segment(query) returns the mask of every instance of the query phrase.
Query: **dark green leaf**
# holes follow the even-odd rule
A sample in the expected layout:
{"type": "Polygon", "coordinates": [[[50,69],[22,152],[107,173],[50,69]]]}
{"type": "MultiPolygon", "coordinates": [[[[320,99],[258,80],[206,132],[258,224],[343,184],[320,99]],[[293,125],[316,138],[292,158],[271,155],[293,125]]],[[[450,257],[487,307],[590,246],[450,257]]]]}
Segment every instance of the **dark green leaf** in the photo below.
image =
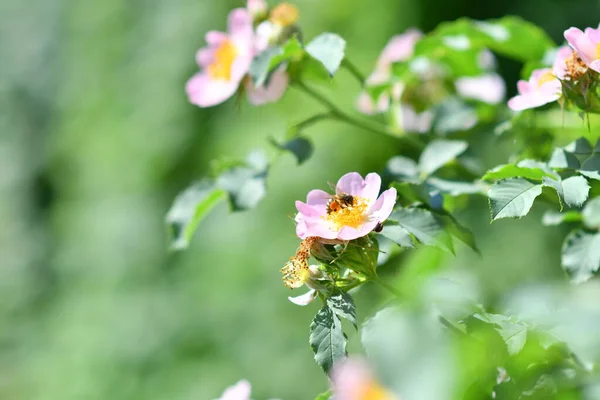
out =
{"type": "Polygon", "coordinates": [[[289,151],[296,157],[298,164],[302,164],[304,162],[309,159],[313,152],[313,146],[310,140],[302,137],[298,137],[281,144],[277,143],[274,139],[271,139],[271,143],[279,149],[289,151]]]}
{"type": "Polygon", "coordinates": [[[170,231],[171,248],[175,250],[181,250],[187,248],[192,237],[199,223],[214,206],[220,201],[226,197],[226,192],[218,188],[212,181],[206,179],[195,183],[177,196],[166,217],[166,222],[170,231]]]}
{"type": "Polygon", "coordinates": [[[492,220],[504,218],[519,218],[525,216],[531,208],[535,199],[542,193],[542,185],[532,183],[527,180],[518,178],[512,178],[510,179],[502,180],[491,186],[488,192],[489,202],[492,216],[492,220]]]}
{"type": "Polygon", "coordinates": [[[545,176],[551,177],[554,176],[539,168],[533,168],[523,167],[513,164],[506,164],[504,165],[500,165],[489,171],[480,179],[485,180],[495,180],[518,177],[533,180],[537,180],[541,181],[545,176]]]}
{"type": "Polygon", "coordinates": [[[419,182],[418,171],[419,173],[417,163],[413,160],[409,158],[401,156],[396,156],[388,160],[386,167],[387,172],[395,178],[402,181],[406,181],[415,183],[419,182]]]}
{"type": "Polygon", "coordinates": [[[337,263],[355,271],[365,274],[367,276],[371,277],[375,276],[375,270],[377,266],[377,261],[379,252],[378,243],[376,240],[371,240],[370,236],[364,236],[364,237],[354,240],[351,245],[342,246],[342,248],[337,258],[337,263]]]}
{"type": "Polygon", "coordinates": [[[389,219],[395,222],[411,234],[420,242],[426,245],[436,246],[453,253],[454,251],[452,240],[445,230],[443,221],[429,211],[421,208],[411,208],[407,209],[400,209],[393,212],[389,219]]]}
{"type": "Polygon", "coordinates": [[[468,145],[466,141],[452,140],[438,139],[429,143],[422,153],[419,159],[419,168],[422,174],[426,176],[430,175],[449,162],[453,160],[467,149],[468,145]]]}
{"type": "Polygon", "coordinates": [[[357,324],[356,309],[353,298],[349,293],[342,291],[337,291],[328,298],[327,298],[326,302],[329,307],[335,314],[341,318],[347,319],[351,323],[357,328],[357,324]]]}
{"type": "Polygon", "coordinates": [[[596,180],[600,180],[600,154],[594,154],[594,155],[585,160],[582,164],[581,168],[578,172],[587,177],[596,180]]]}
{"type": "Polygon", "coordinates": [[[252,208],[256,206],[266,193],[266,180],[268,165],[266,157],[262,152],[249,153],[244,166],[236,166],[224,171],[217,178],[216,182],[218,187],[225,190],[229,193],[230,201],[233,210],[236,211],[252,208]]]}
{"type": "Polygon", "coordinates": [[[450,233],[452,235],[461,241],[468,246],[473,250],[478,253],[479,253],[474,234],[471,230],[463,225],[455,218],[451,214],[447,213],[441,216],[442,219],[445,223],[446,228],[450,233]]]}
{"type": "Polygon", "coordinates": [[[334,75],[340,66],[344,56],[345,48],[346,44],[345,40],[338,35],[331,33],[323,33],[315,38],[305,46],[306,52],[323,64],[323,65],[331,75],[334,75]]]}
{"type": "Polygon", "coordinates": [[[547,226],[559,225],[565,222],[576,222],[581,221],[582,217],[578,211],[570,210],[572,211],[565,212],[551,211],[547,211],[544,215],[542,219],[542,223],[547,226]]]}
{"type": "Polygon", "coordinates": [[[600,228],[600,196],[590,200],[585,206],[583,210],[581,215],[583,219],[584,224],[589,228],[599,230],[600,228]]]}
{"type": "Polygon", "coordinates": [[[579,169],[579,161],[575,155],[561,148],[556,148],[553,153],[548,164],[551,168],[560,169],[579,169]]]}
{"type": "Polygon", "coordinates": [[[391,240],[395,243],[402,247],[410,248],[414,248],[414,243],[412,238],[409,232],[401,226],[397,225],[390,224],[386,224],[380,234],[381,235],[391,240]]]}
{"type": "Polygon", "coordinates": [[[315,355],[314,358],[318,365],[322,367],[327,374],[334,364],[346,356],[346,346],[347,340],[345,335],[342,331],[341,322],[338,318],[328,306],[323,306],[314,318],[310,326],[310,332],[309,343],[315,355]]]}
{"type": "Polygon", "coordinates": [[[583,230],[577,230],[570,233],[565,240],[562,250],[562,267],[572,276],[572,280],[576,283],[581,283],[586,281],[593,276],[600,266],[600,233],[590,233],[583,230]]]}
{"type": "Polygon", "coordinates": [[[593,152],[592,146],[588,140],[583,137],[580,137],[566,146],[565,145],[564,150],[577,156],[585,157],[586,158],[590,156],[593,152]]]}

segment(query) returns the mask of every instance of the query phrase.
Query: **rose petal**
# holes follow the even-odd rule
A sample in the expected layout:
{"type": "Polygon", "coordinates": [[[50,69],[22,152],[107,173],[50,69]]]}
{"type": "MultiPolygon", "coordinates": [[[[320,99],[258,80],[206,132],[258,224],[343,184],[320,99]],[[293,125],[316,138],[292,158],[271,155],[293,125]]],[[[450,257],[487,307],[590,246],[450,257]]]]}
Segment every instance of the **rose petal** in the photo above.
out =
{"type": "Polygon", "coordinates": [[[198,65],[198,66],[203,68],[207,66],[213,62],[214,58],[214,53],[213,49],[209,48],[202,48],[197,51],[195,58],[198,65]]]}
{"type": "Polygon", "coordinates": [[[228,31],[232,36],[236,36],[247,39],[249,41],[253,40],[253,35],[252,18],[248,11],[244,8],[237,8],[232,10],[229,14],[228,19],[228,31]]]}
{"type": "Polygon", "coordinates": [[[367,115],[371,115],[375,114],[375,106],[373,101],[370,95],[363,91],[358,95],[356,102],[356,107],[358,111],[362,113],[367,115]]]}
{"type": "Polygon", "coordinates": [[[313,289],[311,289],[306,293],[302,295],[294,297],[288,297],[289,301],[290,301],[295,304],[301,306],[305,306],[309,304],[315,299],[317,295],[317,291],[313,289]]]}
{"type": "Polygon", "coordinates": [[[487,74],[482,76],[472,77],[464,77],[457,79],[455,83],[458,92],[462,97],[474,99],[490,104],[497,104],[501,102],[505,94],[505,85],[503,80],[498,74],[487,74]]]}
{"type": "Polygon", "coordinates": [[[295,201],[295,205],[300,214],[302,219],[306,219],[306,217],[311,218],[318,218],[324,214],[323,212],[317,208],[317,207],[306,204],[300,201],[295,201]]]}
{"type": "Polygon", "coordinates": [[[368,221],[364,224],[358,229],[353,228],[349,226],[343,226],[337,234],[337,238],[341,240],[353,240],[365,236],[371,232],[377,225],[378,221],[373,219],[368,221]]]}
{"type": "Polygon", "coordinates": [[[566,59],[570,57],[573,51],[569,46],[561,46],[558,50],[556,54],[555,59],[553,66],[553,71],[554,75],[560,79],[564,79],[566,72],[566,59]]]}
{"type": "Polygon", "coordinates": [[[249,382],[245,380],[241,380],[234,385],[226,389],[222,396],[221,396],[219,400],[249,400],[251,392],[251,386],[249,382]]]}
{"type": "Polygon", "coordinates": [[[229,38],[227,34],[223,32],[215,31],[210,31],[205,34],[205,40],[209,46],[214,47],[216,47],[229,38]]]}
{"type": "Polygon", "coordinates": [[[379,175],[375,173],[368,173],[364,180],[364,187],[362,193],[362,197],[368,200],[369,204],[373,204],[377,199],[381,186],[381,179],[379,175]]]}
{"type": "Polygon", "coordinates": [[[332,196],[328,193],[324,191],[320,190],[316,189],[318,190],[311,190],[308,194],[306,203],[310,205],[325,205],[328,203],[332,196]]]}
{"type": "Polygon", "coordinates": [[[325,239],[337,239],[337,231],[332,230],[330,224],[326,221],[322,219],[317,219],[313,220],[307,219],[303,219],[302,221],[303,227],[299,229],[303,235],[299,235],[298,233],[300,222],[297,226],[296,232],[299,237],[303,239],[307,237],[314,236],[319,237],[325,239]]]}
{"type": "Polygon", "coordinates": [[[272,75],[266,87],[255,87],[251,80],[248,80],[248,84],[246,85],[248,98],[249,102],[254,105],[261,105],[279,100],[283,95],[288,87],[289,81],[288,75],[284,69],[277,69],[272,75]]]}
{"type": "Polygon", "coordinates": [[[357,394],[372,385],[374,379],[369,367],[363,360],[353,359],[345,359],[335,364],[332,371],[333,395],[336,400],[357,400],[357,394]]]}
{"type": "Polygon", "coordinates": [[[395,188],[390,188],[382,193],[377,200],[373,205],[369,211],[370,217],[374,219],[378,222],[384,222],[388,218],[392,211],[397,199],[397,192],[395,188]]]}
{"type": "Polygon", "coordinates": [[[565,31],[564,36],[567,41],[571,47],[575,50],[584,62],[589,65],[596,57],[596,47],[590,38],[583,33],[580,29],[572,27],[565,31]]]}
{"type": "Polygon", "coordinates": [[[355,172],[351,172],[346,174],[339,179],[336,186],[336,193],[346,193],[355,196],[361,197],[363,190],[365,186],[365,182],[359,173],[355,172]]]}
{"type": "Polygon", "coordinates": [[[223,102],[233,95],[236,91],[238,86],[238,82],[222,80],[216,80],[212,79],[205,73],[197,73],[187,82],[185,88],[188,98],[191,103],[201,107],[209,107],[223,102]]]}

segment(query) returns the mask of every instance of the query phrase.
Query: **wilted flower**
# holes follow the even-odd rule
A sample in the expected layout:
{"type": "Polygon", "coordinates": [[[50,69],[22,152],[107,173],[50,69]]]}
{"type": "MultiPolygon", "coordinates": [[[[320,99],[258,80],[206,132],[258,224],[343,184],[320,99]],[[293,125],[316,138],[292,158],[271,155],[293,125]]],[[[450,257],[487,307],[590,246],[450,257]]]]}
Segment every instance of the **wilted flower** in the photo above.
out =
{"type": "Polygon", "coordinates": [[[381,184],[381,177],[375,173],[368,174],[364,179],[357,172],[351,172],[341,177],[336,186],[336,195],[331,195],[321,190],[312,190],[308,194],[306,203],[300,201],[296,201],[297,214],[295,219],[297,224],[296,233],[302,239],[313,236],[326,239],[352,240],[367,235],[380,223],[386,220],[391,213],[396,200],[396,189],[392,188],[385,191],[378,197],[381,184]]]}
{"type": "Polygon", "coordinates": [[[587,28],[583,32],[579,29],[574,27],[567,29],[564,33],[565,38],[569,44],[577,53],[583,62],[590,68],[597,72],[600,72],[600,25],[597,29],[587,28]]]}
{"type": "Polygon", "coordinates": [[[347,359],[335,364],[332,373],[332,383],[333,399],[338,400],[397,400],[397,397],[387,390],[374,378],[373,374],[365,360],[347,359]]]}
{"type": "Polygon", "coordinates": [[[245,380],[241,380],[234,385],[227,388],[218,400],[250,400],[251,386],[249,382],[245,380]]]}
{"type": "Polygon", "coordinates": [[[228,18],[228,33],[213,31],[207,33],[205,37],[208,47],[200,49],[196,56],[196,60],[202,71],[193,76],[186,84],[186,89],[190,102],[201,107],[209,107],[223,102],[235,93],[240,83],[249,70],[254,55],[253,44],[254,37],[252,26],[252,20],[246,9],[239,8],[231,11],[228,18]]]}
{"type": "Polygon", "coordinates": [[[557,100],[561,95],[562,90],[560,81],[553,73],[552,69],[548,68],[538,69],[533,71],[529,81],[520,80],[517,84],[519,94],[508,101],[508,107],[515,111],[521,111],[526,109],[538,107],[557,100]]]}
{"type": "Polygon", "coordinates": [[[461,77],[456,80],[455,83],[458,94],[463,97],[478,100],[490,104],[498,104],[504,99],[505,93],[505,87],[504,80],[497,74],[493,73],[490,73],[479,76],[469,77],[461,77]]]}

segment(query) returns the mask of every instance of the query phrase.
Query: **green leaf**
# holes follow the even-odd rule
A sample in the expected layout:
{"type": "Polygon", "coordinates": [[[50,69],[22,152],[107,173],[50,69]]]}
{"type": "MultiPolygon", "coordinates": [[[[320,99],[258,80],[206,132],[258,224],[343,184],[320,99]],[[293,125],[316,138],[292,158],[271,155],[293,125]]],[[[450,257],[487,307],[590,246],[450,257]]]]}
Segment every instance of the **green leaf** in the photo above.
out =
{"type": "Polygon", "coordinates": [[[338,317],[346,319],[351,323],[357,328],[357,322],[356,309],[354,301],[352,297],[349,293],[342,291],[337,291],[327,298],[326,302],[329,307],[338,317]]]}
{"type": "Polygon", "coordinates": [[[591,179],[600,180],[600,154],[595,154],[586,160],[582,163],[581,168],[578,172],[583,175],[591,179]]]}
{"type": "Polygon", "coordinates": [[[593,229],[600,230],[600,197],[596,197],[588,202],[585,206],[581,214],[584,223],[588,228],[593,229]]]}
{"type": "Polygon", "coordinates": [[[378,243],[376,240],[372,240],[368,235],[353,241],[351,245],[342,246],[337,257],[337,263],[357,272],[365,274],[367,276],[372,277],[376,275],[375,270],[377,266],[377,261],[379,253],[378,243]]]}
{"type": "Polygon", "coordinates": [[[330,400],[332,395],[331,389],[327,391],[322,393],[316,396],[314,400],[330,400]]]}
{"type": "Polygon", "coordinates": [[[428,179],[426,183],[441,193],[448,194],[452,196],[459,196],[465,194],[472,194],[483,193],[484,188],[477,182],[463,182],[440,179],[435,177],[432,177],[428,179]]]}
{"type": "Polygon", "coordinates": [[[552,154],[550,160],[548,164],[551,168],[558,169],[579,169],[580,165],[579,161],[575,155],[561,148],[556,148],[552,154]]]}
{"type": "Polygon", "coordinates": [[[280,55],[284,52],[280,46],[275,46],[268,48],[256,56],[254,58],[251,64],[249,73],[254,83],[258,87],[262,86],[266,81],[268,76],[271,69],[271,63],[274,58],[275,57],[280,55]]]}
{"type": "Polygon", "coordinates": [[[288,151],[292,153],[296,158],[299,165],[309,159],[313,152],[313,146],[311,141],[305,138],[301,137],[297,137],[281,144],[277,142],[273,139],[271,139],[271,143],[276,147],[282,150],[288,151]]]}
{"type": "Polygon", "coordinates": [[[527,180],[518,178],[509,178],[511,179],[502,180],[492,185],[488,191],[489,203],[493,220],[497,220],[503,218],[519,218],[525,216],[531,208],[535,199],[542,193],[542,185],[532,183],[527,180]]]}
{"type": "Polygon", "coordinates": [[[322,367],[325,372],[329,373],[333,365],[340,360],[346,357],[346,346],[347,340],[341,326],[341,322],[331,309],[327,306],[323,306],[314,318],[310,326],[310,332],[309,343],[315,355],[314,358],[318,365],[322,367]]]}
{"type": "Polygon", "coordinates": [[[409,182],[418,183],[420,180],[418,176],[419,170],[416,162],[408,157],[399,156],[395,156],[388,160],[386,167],[386,171],[396,179],[400,180],[404,182],[409,182]]]}
{"type": "Polygon", "coordinates": [[[449,162],[453,160],[467,149],[468,145],[466,141],[453,140],[437,139],[429,143],[422,153],[419,159],[419,169],[423,175],[428,176],[449,162]]]}
{"type": "Polygon", "coordinates": [[[197,227],[200,222],[215,205],[226,197],[226,192],[216,187],[211,180],[205,179],[193,184],[175,198],[174,202],[167,214],[166,218],[166,222],[169,229],[172,250],[181,250],[187,248],[197,227]]]}
{"type": "Polygon", "coordinates": [[[414,243],[412,238],[410,234],[407,230],[402,227],[398,225],[386,224],[383,229],[379,234],[389,239],[395,243],[402,247],[409,248],[414,248],[414,243]]]}
{"type": "Polygon", "coordinates": [[[512,321],[504,316],[493,316],[497,318],[492,318],[493,322],[501,328],[497,330],[505,342],[508,351],[510,355],[518,354],[523,348],[527,339],[527,326],[521,323],[512,321]]]}
{"type": "Polygon", "coordinates": [[[338,35],[331,33],[323,33],[315,38],[309,43],[306,46],[306,52],[312,56],[315,59],[322,63],[329,73],[329,74],[333,76],[340,66],[344,56],[345,48],[346,44],[345,40],[338,35]]]}
{"type": "Polygon", "coordinates": [[[266,194],[266,180],[268,165],[266,157],[263,152],[254,152],[249,154],[243,166],[235,166],[222,172],[216,179],[217,186],[227,191],[229,195],[232,208],[235,211],[243,210],[255,207],[266,194]]]}
{"type": "Polygon", "coordinates": [[[453,97],[449,97],[435,108],[435,132],[439,134],[446,134],[459,131],[465,131],[474,127],[478,120],[477,112],[472,106],[457,98],[453,97]]]}
{"type": "Polygon", "coordinates": [[[451,238],[444,229],[444,224],[442,220],[429,211],[421,208],[409,208],[407,209],[400,209],[393,212],[389,218],[389,220],[396,222],[399,226],[403,228],[416,238],[417,240],[425,245],[435,246],[450,252],[454,253],[453,243],[451,238]]]}
{"type": "Polygon", "coordinates": [[[566,179],[562,180],[563,194],[563,198],[566,204],[570,207],[579,207],[587,200],[590,188],[590,187],[586,179],[580,176],[573,176],[566,179]]]}
{"type": "Polygon", "coordinates": [[[281,51],[274,55],[271,59],[269,69],[271,71],[284,62],[291,61],[296,61],[301,59],[304,55],[304,51],[301,44],[295,35],[294,37],[291,38],[280,47],[281,51]]]}
{"type": "Polygon", "coordinates": [[[565,240],[562,250],[562,266],[571,276],[574,283],[582,283],[590,279],[600,266],[600,233],[590,233],[580,229],[570,233],[565,240]]]}
{"type": "Polygon", "coordinates": [[[542,222],[545,226],[552,226],[559,225],[566,222],[579,222],[582,218],[581,214],[577,211],[571,210],[572,211],[564,212],[552,211],[548,211],[543,215],[542,222]]]}
{"type": "Polygon", "coordinates": [[[489,171],[480,179],[485,180],[496,180],[517,177],[533,180],[537,180],[541,181],[545,176],[549,177],[553,177],[551,174],[539,168],[532,168],[524,167],[513,164],[507,164],[503,165],[500,165],[489,171]]]}
{"type": "Polygon", "coordinates": [[[580,137],[566,146],[565,145],[564,150],[577,156],[586,158],[593,154],[594,149],[588,140],[584,137],[580,137]]]}
{"type": "Polygon", "coordinates": [[[471,230],[463,225],[453,216],[449,213],[444,213],[441,217],[445,224],[446,228],[450,234],[458,239],[468,246],[473,250],[478,253],[480,253],[476,243],[475,236],[471,230]]]}

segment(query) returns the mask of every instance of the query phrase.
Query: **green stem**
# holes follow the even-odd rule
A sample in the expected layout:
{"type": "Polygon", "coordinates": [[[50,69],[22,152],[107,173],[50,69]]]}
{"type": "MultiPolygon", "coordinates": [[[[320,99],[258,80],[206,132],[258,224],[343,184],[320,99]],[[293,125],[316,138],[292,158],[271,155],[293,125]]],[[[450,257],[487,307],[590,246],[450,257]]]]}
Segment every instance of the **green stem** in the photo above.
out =
{"type": "Polygon", "coordinates": [[[325,113],[317,114],[310,117],[293,125],[291,129],[294,130],[294,136],[301,132],[304,129],[323,120],[327,119],[331,119],[334,117],[330,111],[325,113]]]}
{"type": "Polygon", "coordinates": [[[390,130],[385,126],[381,126],[368,121],[355,118],[347,114],[338,108],[338,107],[325,97],[311,88],[307,86],[302,82],[295,82],[297,87],[329,109],[329,118],[337,120],[370,132],[389,136],[401,141],[420,151],[425,147],[424,143],[415,137],[408,135],[400,136],[395,132],[390,130]]]}
{"type": "Polygon", "coordinates": [[[347,69],[350,74],[354,76],[360,84],[362,88],[363,87],[365,83],[365,77],[358,69],[348,58],[344,58],[342,62],[342,66],[347,69]]]}

